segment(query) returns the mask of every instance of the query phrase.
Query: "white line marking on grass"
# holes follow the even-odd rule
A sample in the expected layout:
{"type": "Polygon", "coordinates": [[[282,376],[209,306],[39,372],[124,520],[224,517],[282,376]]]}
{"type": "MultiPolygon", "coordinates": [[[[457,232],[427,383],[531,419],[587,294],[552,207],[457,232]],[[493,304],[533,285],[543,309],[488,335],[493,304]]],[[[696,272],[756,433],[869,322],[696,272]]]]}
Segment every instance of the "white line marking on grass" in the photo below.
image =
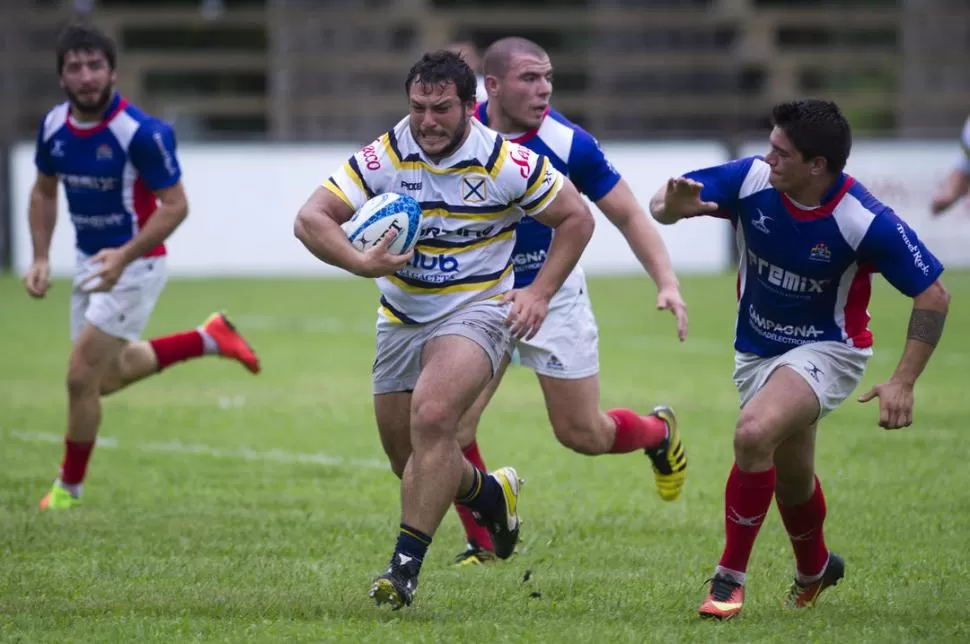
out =
{"type": "MultiPolygon", "coordinates": [[[[388,463],[375,459],[353,459],[322,453],[311,453],[291,452],[280,449],[272,449],[267,451],[257,450],[246,447],[219,447],[196,443],[187,443],[174,440],[163,442],[133,443],[133,448],[140,452],[175,455],[193,455],[214,458],[283,463],[295,463],[314,464],[338,467],[349,467],[355,469],[378,469],[389,470],[388,463]]],[[[6,430],[8,437],[27,442],[63,443],[64,436],[47,432],[31,432],[19,430],[6,430]]],[[[118,449],[122,447],[117,438],[106,436],[99,436],[97,443],[98,448],[118,449]]]]}

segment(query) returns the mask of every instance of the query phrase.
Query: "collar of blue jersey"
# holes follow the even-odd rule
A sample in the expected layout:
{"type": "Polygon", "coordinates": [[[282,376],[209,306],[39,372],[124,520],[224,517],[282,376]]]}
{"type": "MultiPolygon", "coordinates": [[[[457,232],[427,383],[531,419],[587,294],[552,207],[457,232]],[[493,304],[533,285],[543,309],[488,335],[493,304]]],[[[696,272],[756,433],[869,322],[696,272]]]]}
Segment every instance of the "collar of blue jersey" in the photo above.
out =
{"type": "MultiPolygon", "coordinates": [[[[538,127],[531,129],[516,137],[508,139],[512,142],[517,144],[522,143],[536,136],[543,122],[550,112],[551,106],[547,106],[543,119],[538,127]]],[[[488,101],[478,103],[475,114],[480,122],[487,127],[489,127],[487,111],[488,101]]]]}
{"type": "Polygon", "coordinates": [[[842,172],[833,183],[823,196],[821,200],[821,204],[824,204],[830,201],[839,195],[849,177],[846,173],[842,172]]]}
{"type": "Polygon", "coordinates": [[[104,110],[102,114],[101,122],[108,120],[114,116],[118,110],[120,104],[123,99],[118,91],[115,91],[110,101],[104,110]]]}

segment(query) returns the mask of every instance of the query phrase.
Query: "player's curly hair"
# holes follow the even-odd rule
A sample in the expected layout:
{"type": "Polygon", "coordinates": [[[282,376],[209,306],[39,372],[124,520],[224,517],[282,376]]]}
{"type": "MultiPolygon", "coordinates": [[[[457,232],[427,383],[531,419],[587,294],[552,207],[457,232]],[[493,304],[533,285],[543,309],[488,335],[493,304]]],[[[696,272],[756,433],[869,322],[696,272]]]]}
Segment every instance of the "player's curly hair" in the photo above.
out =
{"type": "Polygon", "coordinates": [[[103,32],[93,25],[82,22],[78,22],[67,25],[61,32],[58,37],[56,49],[57,67],[58,74],[62,73],[67,52],[78,51],[90,51],[103,53],[108,62],[110,69],[114,70],[116,66],[117,51],[114,41],[103,32]]]}
{"type": "Polygon", "coordinates": [[[410,70],[405,83],[405,90],[409,95],[412,85],[416,82],[426,85],[442,85],[450,83],[455,83],[458,98],[464,103],[476,102],[477,80],[474,72],[458,53],[446,50],[439,50],[434,52],[425,53],[422,57],[410,70]]]}
{"type": "Polygon", "coordinates": [[[805,159],[824,158],[829,172],[835,174],[842,172],[849,157],[852,141],[850,125],[835,102],[815,99],[805,99],[777,104],[772,111],[772,124],[781,129],[805,159]]]}

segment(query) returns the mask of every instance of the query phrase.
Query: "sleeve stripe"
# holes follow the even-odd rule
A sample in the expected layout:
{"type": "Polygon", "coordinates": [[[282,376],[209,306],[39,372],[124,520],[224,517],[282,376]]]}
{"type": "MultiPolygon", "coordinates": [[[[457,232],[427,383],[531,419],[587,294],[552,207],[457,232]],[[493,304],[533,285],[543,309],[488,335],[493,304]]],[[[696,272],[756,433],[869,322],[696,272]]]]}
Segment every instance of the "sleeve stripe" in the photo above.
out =
{"type": "Polygon", "coordinates": [[[323,186],[338,197],[354,210],[356,209],[341,188],[336,183],[332,177],[330,177],[324,182],[323,186]]]}
{"type": "Polygon", "coordinates": [[[542,162],[538,164],[527,182],[526,190],[521,200],[524,201],[531,198],[533,195],[542,185],[541,181],[549,167],[549,158],[543,155],[542,162]]]}
{"type": "Polygon", "coordinates": [[[564,181],[563,175],[559,174],[550,189],[543,194],[540,198],[521,207],[528,215],[543,210],[554,197],[559,193],[564,181]]]}
{"type": "Polygon", "coordinates": [[[348,173],[358,186],[366,195],[368,199],[374,198],[375,194],[367,184],[360,169],[355,157],[351,157],[347,164],[349,171],[348,173]]]}

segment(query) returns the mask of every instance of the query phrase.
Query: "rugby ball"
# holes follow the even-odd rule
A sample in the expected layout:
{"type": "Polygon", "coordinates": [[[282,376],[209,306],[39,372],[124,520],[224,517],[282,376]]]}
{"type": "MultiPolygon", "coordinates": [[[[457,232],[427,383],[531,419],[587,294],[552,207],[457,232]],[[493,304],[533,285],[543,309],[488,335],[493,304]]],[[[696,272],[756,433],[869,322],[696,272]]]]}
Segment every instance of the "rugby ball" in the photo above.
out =
{"type": "Polygon", "coordinates": [[[385,193],[369,200],[346,222],[341,226],[353,246],[362,251],[375,246],[389,231],[394,230],[397,235],[389,247],[389,251],[394,254],[405,254],[414,247],[419,236],[422,214],[421,206],[415,199],[407,195],[395,193],[385,193]]]}

